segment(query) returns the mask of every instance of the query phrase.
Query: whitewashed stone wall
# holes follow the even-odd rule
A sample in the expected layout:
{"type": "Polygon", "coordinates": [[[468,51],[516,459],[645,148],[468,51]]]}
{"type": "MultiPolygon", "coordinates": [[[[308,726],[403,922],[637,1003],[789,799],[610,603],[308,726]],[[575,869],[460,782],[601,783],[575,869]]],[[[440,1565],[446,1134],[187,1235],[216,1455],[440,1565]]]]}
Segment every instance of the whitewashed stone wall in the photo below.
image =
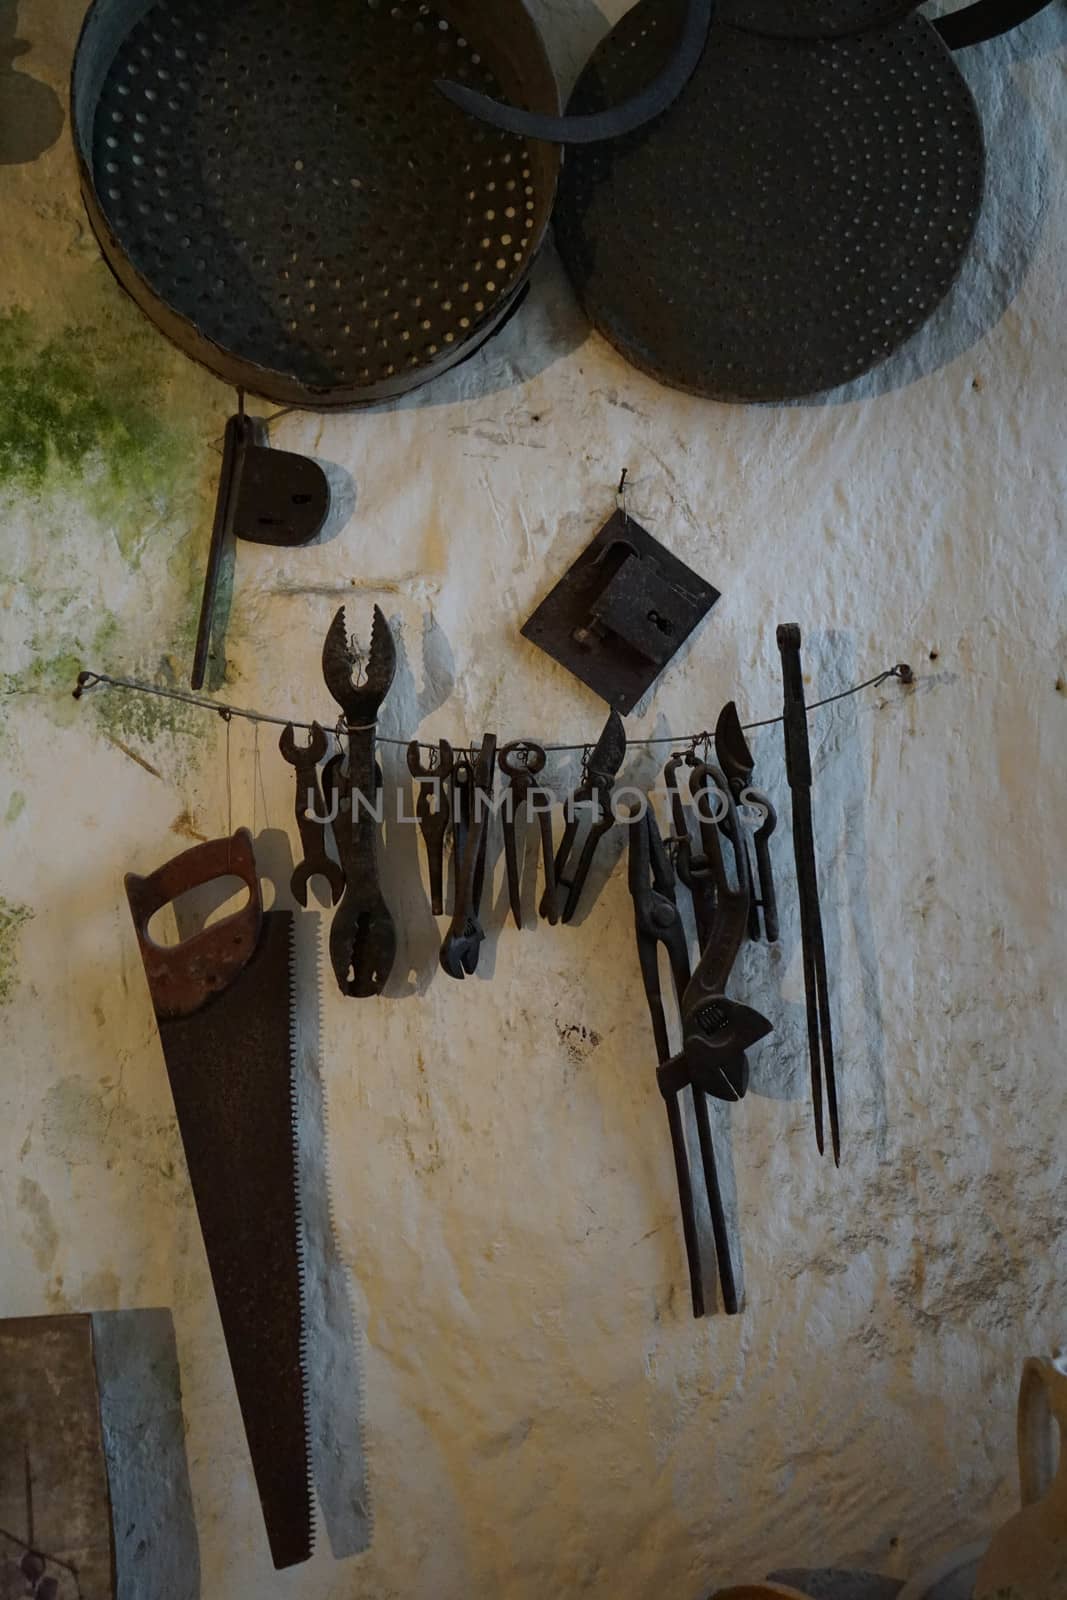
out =
{"type": "MultiPolygon", "coordinates": [[[[991,136],[991,192],[976,252],[952,300],[907,352],[851,392],[788,408],[731,408],[673,395],[631,370],[583,326],[557,264],[546,255],[525,310],[489,349],[434,390],[366,416],[285,418],[274,441],[331,462],[352,486],[325,542],[291,556],[241,549],[228,640],[227,698],[289,715],[332,715],[317,669],[323,632],[342,597],[358,632],[381,603],[403,646],[385,733],[593,738],[602,706],[518,636],[520,622],[611,511],[620,467],[629,466],[633,514],[724,591],[711,620],[629,725],[633,736],[707,726],[731,695],[754,717],[779,709],[776,621],[802,623],[812,696],[909,659],[920,682],[845,702],[813,720],[818,828],[843,1090],[845,1159],[840,1173],[814,1151],[803,1048],[803,999],[787,828],[775,847],[785,915],[781,948],[746,952],[738,988],[775,1019],[748,1101],[722,1120],[743,1250],[745,1313],[691,1321],[667,1132],[658,1095],[618,842],[579,927],[513,931],[496,842],[490,936],[476,980],[444,979],[411,829],[392,829],[385,873],[404,939],[389,999],[347,1003],[325,985],[316,1078],[310,958],[303,962],[305,1159],[324,1511],[338,1549],[370,1548],[338,1564],[324,1531],[311,1565],[273,1575],[122,880],[228,825],[226,730],[209,718],[110,697],[78,709],[68,695],[79,664],[180,680],[187,667],[228,393],[173,352],[119,296],[82,221],[66,133],[36,160],[0,165],[0,670],[0,1300],[4,1313],[171,1306],[182,1370],[203,1595],[315,1600],[701,1596],[719,1579],[830,1561],[906,1575],[931,1553],[985,1531],[1014,1504],[1013,1395],[1021,1355],[1048,1349],[1064,1332],[1063,803],[1067,715],[1063,540],[1065,490],[1063,261],[1067,243],[1064,12],[1060,6],[966,61],[991,136]],[[320,1192],[324,1121],[335,1232],[320,1192]]],[[[230,729],[230,805],[283,883],[292,842],[290,779],[269,731],[230,729]]],[[[19,69],[64,95],[80,0],[21,0],[19,69]]],[[[545,9],[566,69],[605,24],[588,1],[545,9]]],[[[759,773],[787,810],[778,732],[757,737],[759,773]]],[[[638,752],[626,775],[648,781],[654,764],[638,752]]]]}

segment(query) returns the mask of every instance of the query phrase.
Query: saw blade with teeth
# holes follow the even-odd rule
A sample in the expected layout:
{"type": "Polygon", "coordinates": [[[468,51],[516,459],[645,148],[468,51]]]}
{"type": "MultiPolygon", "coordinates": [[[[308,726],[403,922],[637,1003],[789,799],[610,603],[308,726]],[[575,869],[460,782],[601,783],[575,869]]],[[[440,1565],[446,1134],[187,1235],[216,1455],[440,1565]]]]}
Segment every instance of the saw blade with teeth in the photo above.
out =
{"type": "Polygon", "coordinates": [[[305,1266],[305,1325],[310,1369],[317,1377],[308,1394],[312,1468],[320,1517],[335,1559],[345,1559],[366,1552],[373,1539],[373,1516],[366,1449],[365,1365],[351,1272],[343,1253],[331,1176],[328,1099],[324,1080],[322,1039],[324,982],[323,917],[315,912],[299,912],[294,920],[296,966],[300,981],[294,1051],[299,1134],[298,1167],[305,1266]]]}
{"type": "Polygon", "coordinates": [[[209,841],[177,857],[146,879],[128,875],[126,886],[146,970],[212,1279],[274,1563],[280,1569],[308,1560],[313,1542],[304,1321],[303,1252],[296,1146],[294,1063],[293,917],[291,911],[263,911],[250,834],[242,830],[232,838],[209,841]],[[250,892],[244,908],[171,947],[159,946],[147,933],[152,915],[179,895],[231,874],[242,878],[250,892]]]}

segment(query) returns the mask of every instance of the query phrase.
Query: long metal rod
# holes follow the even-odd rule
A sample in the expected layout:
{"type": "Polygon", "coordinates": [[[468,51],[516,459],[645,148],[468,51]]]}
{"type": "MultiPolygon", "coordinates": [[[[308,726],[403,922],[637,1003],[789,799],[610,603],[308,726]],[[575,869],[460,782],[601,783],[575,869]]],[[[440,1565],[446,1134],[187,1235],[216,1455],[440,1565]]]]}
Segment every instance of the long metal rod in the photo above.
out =
{"type": "Polygon", "coordinates": [[[724,1310],[730,1315],[738,1314],[738,1303],[725,1212],[722,1202],[706,1093],[694,1085],[692,1091],[703,1168],[724,1310]]]}
{"type": "Polygon", "coordinates": [[[833,1043],[825,949],[820,907],[811,802],[812,774],[801,664],[801,630],[795,623],[778,626],[777,638],[783,666],[784,700],[783,718],[787,777],[793,798],[793,840],[800,912],[808,1039],[816,1136],[820,1154],[824,1149],[823,1120],[823,1083],[835,1162],[840,1165],[840,1134],[833,1043]]]}
{"type": "Polygon", "coordinates": [[[217,593],[224,550],[232,541],[239,482],[244,460],[247,438],[245,422],[243,416],[231,419],[226,430],[219,490],[208,558],[190,685],[194,691],[201,689],[204,683],[214,619],[217,593]]]}
{"type": "Polygon", "coordinates": [[[675,1163],[684,1236],[691,1286],[693,1314],[696,1319],[705,1315],[703,1281],[691,1178],[679,1097],[672,1094],[665,1100],[675,1163]]]}

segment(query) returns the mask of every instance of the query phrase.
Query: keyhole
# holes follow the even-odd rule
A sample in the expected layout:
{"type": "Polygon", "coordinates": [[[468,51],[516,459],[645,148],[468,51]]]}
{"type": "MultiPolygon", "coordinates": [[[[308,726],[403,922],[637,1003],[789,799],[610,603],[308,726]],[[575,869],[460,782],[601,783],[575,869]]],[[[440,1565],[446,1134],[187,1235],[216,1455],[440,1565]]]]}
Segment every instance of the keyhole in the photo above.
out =
{"type": "Polygon", "coordinates": [[[665,635],[671,635],[674,630],[674,626],[670,619],[662,616],[657,611],[653,610],[648,613],[648,620],[653,623],[658,630],[665,635]]]}

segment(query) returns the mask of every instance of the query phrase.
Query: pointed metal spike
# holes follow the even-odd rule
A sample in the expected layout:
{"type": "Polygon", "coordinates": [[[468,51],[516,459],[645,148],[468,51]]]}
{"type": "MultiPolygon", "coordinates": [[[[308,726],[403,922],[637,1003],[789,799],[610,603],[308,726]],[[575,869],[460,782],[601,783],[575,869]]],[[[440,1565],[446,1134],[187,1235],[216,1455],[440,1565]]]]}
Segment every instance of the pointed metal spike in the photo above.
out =
{"type": "Polygon", "coordinates": [[[626,755],[627,743],[624,723],[617,710],[612,709],[602,732],[589,759],[588,766],[590,776],[602,776],[609,780],[615,777],[626,755]]]}
{"type": "Polygon", "coordinates": [[[718,761],[728,779],[733,784],[748,783],[754,768],[754,760],[741,723],[735,702],[729,701],[723,707],[716,724],[715,735],[715,745],[718,761]]]}
{"type": "Polygon", "coordinates": [[[384,696],[392,684],[396,668],[396,647],[392,632],[380,606],[374,606],[370,651],[367,666],[367,686],[384,696]]]}

